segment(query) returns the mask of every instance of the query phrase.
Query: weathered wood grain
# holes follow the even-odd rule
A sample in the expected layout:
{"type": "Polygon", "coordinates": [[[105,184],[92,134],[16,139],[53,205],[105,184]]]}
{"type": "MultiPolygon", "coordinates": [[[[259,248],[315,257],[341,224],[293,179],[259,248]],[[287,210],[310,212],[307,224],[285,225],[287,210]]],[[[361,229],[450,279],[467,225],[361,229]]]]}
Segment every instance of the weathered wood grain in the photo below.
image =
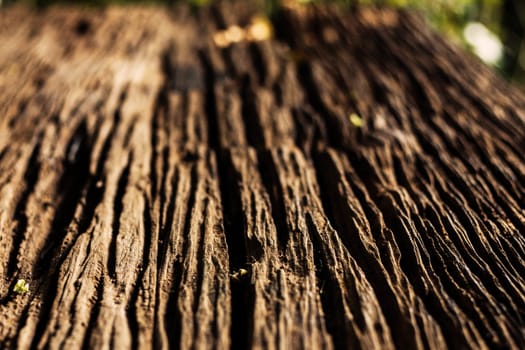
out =
{"type": "Polygon", "coordinates": [[[36,12],[16,6],[0,10],[0,349],[153,348],[364,349],[525,348],[525,97],[477,61],[429,30],[421,20],[410,12],[361,8],[343,12],[331,7],[284,6],[273,18],[274,38],[218,45],[215,35],[233,26],[248,28],[258,12],[244,2],[225,2],[194,11],[182,5],[169,9],[146,7],[84,9],[56,7],[36,12]],[[29,282],[29,293],[19,294],[12,290],[21,277],[29,282]]]}

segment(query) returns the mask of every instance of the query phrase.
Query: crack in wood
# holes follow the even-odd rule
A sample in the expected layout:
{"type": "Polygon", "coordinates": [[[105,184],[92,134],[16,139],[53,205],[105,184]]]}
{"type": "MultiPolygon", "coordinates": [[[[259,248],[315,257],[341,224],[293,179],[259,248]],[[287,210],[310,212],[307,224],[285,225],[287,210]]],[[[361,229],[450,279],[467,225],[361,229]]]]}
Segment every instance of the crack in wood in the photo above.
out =
{"type": "Polygon", "coordinates": [[[241,41],[222,48],[213,43],[214,34],[233,26],[245,27],[258,12],[249,3],[220,2],[196,10],[179,3],[172,11],[151,7],[87,9],[57,7],[37,14],[17,5],[1,11],[0,56],[0,339],[1,349],[137,348],[304,349],[359,348],[364,349],[525,348],[525,153],[525,97],[475,60],[433,33],[417,16],[405,11],[359,8],[340,13],[330,6],[284,7],[272,18],[276,38],[255,42],[241,41]],[[20,296],[12,291],[18,277],[29,280],[30,292],[20,296]]]}

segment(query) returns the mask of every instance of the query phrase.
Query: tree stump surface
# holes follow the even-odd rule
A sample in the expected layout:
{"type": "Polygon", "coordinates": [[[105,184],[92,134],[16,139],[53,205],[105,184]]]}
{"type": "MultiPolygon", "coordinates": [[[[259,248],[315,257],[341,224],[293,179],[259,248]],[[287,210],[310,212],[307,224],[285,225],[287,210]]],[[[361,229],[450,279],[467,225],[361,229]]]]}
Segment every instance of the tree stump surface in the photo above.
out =
{"type": "Polygon", "coordinates": [[[78,9],[57,6],[37,12],[16,6],[0,10],[0,349],[250,348],[263,349],[452,349],[525,348],[525,97],[481,64],[428,29],[420,18],[408,12],[365,8],[342,12],[327,8],[287,7],[275,15],[274,38],[253,40],[248,35],[255,11],[241,2],[221,4],[195,11],[181,5],[171,9],[144,7],[78,9]],[[18,293],[13,290],[19,278],[29,282],[29,293],[18,293]]]}

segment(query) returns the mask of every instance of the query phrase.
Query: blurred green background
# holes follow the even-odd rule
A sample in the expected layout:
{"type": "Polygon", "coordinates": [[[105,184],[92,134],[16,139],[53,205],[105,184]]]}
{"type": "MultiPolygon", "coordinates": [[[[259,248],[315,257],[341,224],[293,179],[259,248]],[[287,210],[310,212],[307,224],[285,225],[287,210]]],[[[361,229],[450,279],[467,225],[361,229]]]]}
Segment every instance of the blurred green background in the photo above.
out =
{"type": "MultiPolygon", "coordinates": [[[[524,46],[525,28],[525,0],[330,0],[324,0],[324,2],[335,2],[350,6],[355,5],[380,5],[415,9],[420,12],[426,17],[433,27],[458,44],[468,49],[510,81],[525,89],[525,50],[524,46]]],[[[135,3],[140,2],[173,3],[175,0],[83,0],[79,3],[93,5],[104,5],[110,3],[135,3]]],[[[59,2],[70,4],[77,3],[63,0],[0,0],[0,4],[7,5],[15,2],[28,4],[40,7],[59,2]]],[[[275,10],[282,1],[293,1],[300,3],[323,2],[323,0],[258,0],[269,11],[275,10]]],[[[214,0],[178,0],[188,2],[195,6],[204,5],[214,0]]]]}

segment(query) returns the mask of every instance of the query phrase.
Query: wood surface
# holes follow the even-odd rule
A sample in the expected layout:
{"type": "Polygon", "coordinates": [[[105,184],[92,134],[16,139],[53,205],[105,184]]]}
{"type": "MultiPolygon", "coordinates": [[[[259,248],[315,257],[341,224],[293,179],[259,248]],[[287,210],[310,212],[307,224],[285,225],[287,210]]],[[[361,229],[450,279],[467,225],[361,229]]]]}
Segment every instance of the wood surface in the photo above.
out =
{"type": "Polygon", "coordinates": [[[286,7],[274,15],[272,39],[218,45],[215,36],[233,26],[248,28],[257,12],[241,1],[194,10],[186,6],[93,8],[55,7],[37,11],[15,6],[0,10],[0,349],[359,349],[525,349],[525,97],[477,60],[433,32],[418,16],[408,12],[365,8],[342,11],[326,7],[286,7]],[[19,278],[29,282],[29,293],[16,293],[13,289],[19,278]]]}

